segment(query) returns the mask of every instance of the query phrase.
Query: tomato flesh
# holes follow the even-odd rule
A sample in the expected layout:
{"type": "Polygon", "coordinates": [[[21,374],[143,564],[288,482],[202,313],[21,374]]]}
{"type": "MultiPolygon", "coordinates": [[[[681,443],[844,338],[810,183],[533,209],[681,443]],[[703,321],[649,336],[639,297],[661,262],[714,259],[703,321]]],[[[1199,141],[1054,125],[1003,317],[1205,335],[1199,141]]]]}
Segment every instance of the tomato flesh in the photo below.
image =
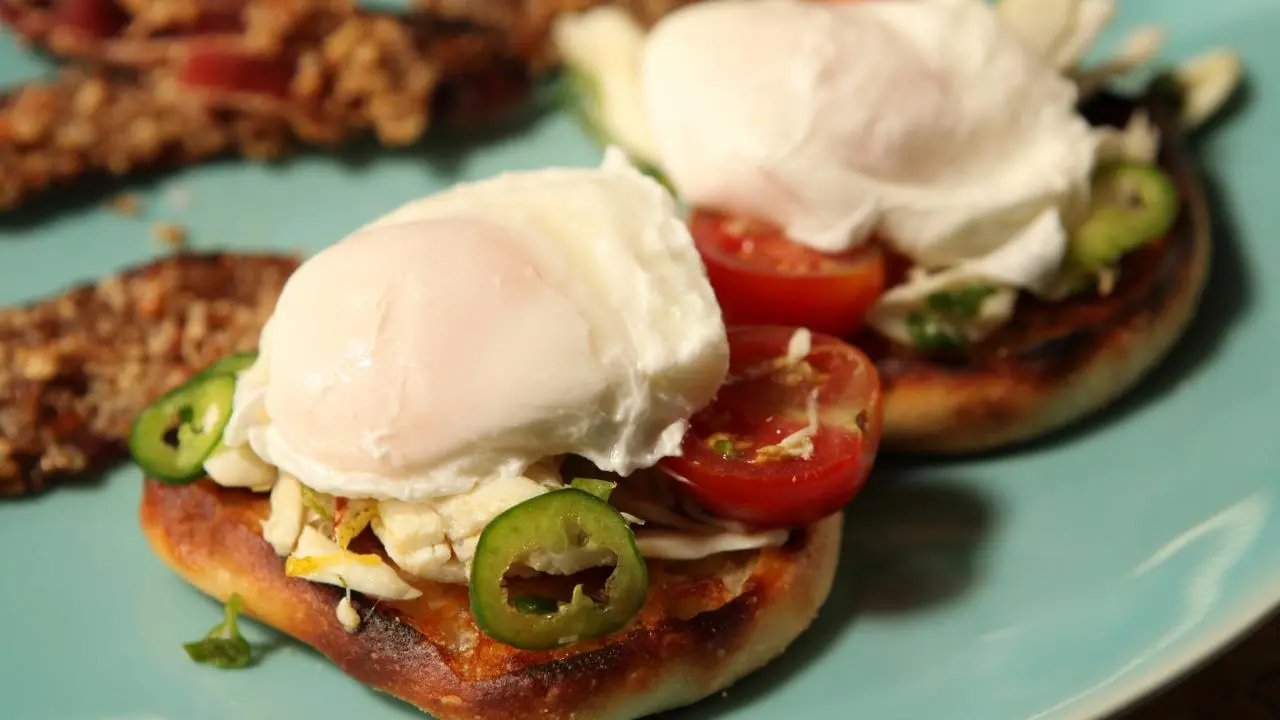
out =
{"type": "Polygon", "coordinates": [[[728,324],[768,324],[798,326],[833,335],[846,336],[861,326],[865,315],[885,289],[885,261],[879,248],[863,247],[840,254],[825,254],[788,240],[779,229],[766,224],[701,210],[695,211],[689,223],[691,231],[728,324]]]}
{"type": "Polygon", "coordinates": [[[881,431],[881,390],[874,364],[859,350],[834,337],[812,333],[810,353],[800,362],[786,362],[787,348],[797,328],[776,326],[739,326],[729,329],[731,359],[730,376],[712,404],[694,416],[683,442],[681,456],[663,459],[660,467],[679,480],[698,502],[717,515],[759,527],[785,527],[810,523],[838,511],[851,500],[865,482],[877,454],[881,431]],[[806,438],[798,440],[793,435],[803,430],[806,438]]]}

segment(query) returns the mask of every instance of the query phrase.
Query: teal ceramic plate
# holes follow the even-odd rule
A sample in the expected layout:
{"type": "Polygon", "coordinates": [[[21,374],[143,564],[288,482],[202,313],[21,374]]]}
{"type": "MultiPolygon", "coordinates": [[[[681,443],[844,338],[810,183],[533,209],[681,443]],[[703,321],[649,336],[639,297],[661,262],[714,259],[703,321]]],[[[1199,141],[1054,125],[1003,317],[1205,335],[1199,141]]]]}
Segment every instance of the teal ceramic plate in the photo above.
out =
{"type": "MultiPolygon", "coordinates": [[[[838,583],[815,626],[780,660],[726,693],[671,717],[1015,720],[1098,717],[1174,677],[1245,631],[1280,600],[1280,540],[1276,365],[1280,353],[1280,250],[1274,170],[1280,157],[1280,7],[1271,0],[1223,0],[1214,4],[1125,0],[1117,32],[1151,20],[1170,30],[1170,60],[1224,43],[1238,48],[1252,77],[1247,106],[1211,134],[1201,149],[1218,192],[1215,266],[1203,312],[1173,358],[1122,405],[1075,431],[1015,454],[956,463],[884,462],[870,490],[852,506],[838,583]]],[[[125,467],[94,483],[58,489],[36,500],[0,503],[0,693],[4,717],[16,720],[163,720],[324,718],[405,719],[418,713],[345,677],[315,653],[254,626],[252,637],[273,648],[257,669],[220,672],[188,662],[180,646],[217,622],[219,607],[170,574],[149,554],[135,522],[140,473],[125,467]]],[[[139,187],[148,218],[126,219],[86,203],[0,221],[0,303],[23,301],[156,255],[147,223],[171,218],[189,225],[197,248],[317,249],[399,203],[454,182],[518,168],[598,162],[599,153],[564,116],[550,114],[521,129],[467,147],[440,138],[418,152],[341,158],[307,157],[274,168],[227,161],[139,187]]],[[[48,70],[7,40],[0,43],[0,81],[12,83],[48,70]]]]}

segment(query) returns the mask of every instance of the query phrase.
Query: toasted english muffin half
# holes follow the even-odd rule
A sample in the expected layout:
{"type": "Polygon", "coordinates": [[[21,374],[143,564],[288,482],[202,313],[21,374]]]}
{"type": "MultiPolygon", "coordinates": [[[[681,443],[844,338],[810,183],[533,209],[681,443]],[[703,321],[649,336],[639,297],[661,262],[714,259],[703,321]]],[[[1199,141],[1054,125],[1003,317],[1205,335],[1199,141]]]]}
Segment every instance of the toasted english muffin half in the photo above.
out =
{"type": "Polygon", "coordinates": [[[1129,391],[1169,353],[1187,328],[1199,304],[1209,271],[1211,248],[1211,224],[1204,187],[1171,97],[1152,93],[1133,101],[1105,94],[1091,101],[1084,113],[1095,123],[1123,127],[1132,113],[1145,109],[1162,137],[1158,164],[1172,177],[1182,199],[1180,214],[1168,237],[1129,254],[1122,260],[1114,289],[1105,296],[1091,292],[1057,303],[1021,297],[1012,321],[956,359],[931,358],[871,336],[859,341],[876,361],[884,387],[884,447],[892,451],[937,454],[970,453],[991,450],[1037,438],[1093,414],[1129,391]]]}
{"type": "Polygon", "coordinates": [[[630,719],[685,705],[717,692],[778,656],[810,623],[830,592],[839,554],[842,514],[796,530],[784,547],[719,555],[699,562],[649,561],[650,587],[645,607],[627,628],[611,636],[550,651],[522,651],[483,636],[472,621],[466,586],[416,582],[423,596],[411,601],[374,603],[357,595],[353,602],[364,620],[358,631],[349,634],[338,622],[335,608],[344,595],[341,589],[285,576],[284,562],[261,537],[260,521],[268,515],[267,496],[223,488],[206,479],[178,487],[147,479],[140,508],[140,523],[154,552],[174,571],[201,591],[224,601],[233,593],[241,595],[245,612],[317,649],[347,674],[374,689],[393,695],[441,719],[522,720],[529,718],[630,719]]]}

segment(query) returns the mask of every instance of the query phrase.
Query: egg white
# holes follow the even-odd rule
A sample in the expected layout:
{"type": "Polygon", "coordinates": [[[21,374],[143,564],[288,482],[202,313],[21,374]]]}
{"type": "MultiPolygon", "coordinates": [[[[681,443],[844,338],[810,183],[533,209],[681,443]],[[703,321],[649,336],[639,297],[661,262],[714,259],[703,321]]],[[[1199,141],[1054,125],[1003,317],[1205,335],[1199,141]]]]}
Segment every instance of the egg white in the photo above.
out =
{"type": "MultiPolygon", "coordinates": [[[[263,334],[259,360],[240,378],[227,444],[246,443],[259,457],[318,491],[344,497],[418,501],[466,493],[491,479],[516,477],[546,457],[570,453],[586,457],[602,469],[624,475],[677,453],[690,415],[711,400],[727,372],[728,348],[718,305],[670,193],[613,154],[602,167],[513,173],[466,185],[408,204],[352,234],[343,260],[354,264],[368,236],[391,232],[403,235],[440,218],[473,217],[514,229],[542,291],[557,294],[556,312],[514,327],[521,340],[504,345],[500,315],[476,328],[453,318],[470,308],[416,307],[417,296],[379,287],[326,289],[339,284],[349,267],[334,263],[309,280],[307,263],[294,274],[263,334]],[[425,379],[432,355],[457,367],[458,377],[425,379]],[[559,340],[586,332],[580,353],[558,352],[559,340]],[[459,335],[448,338],[413,332],[417,325],[453,327],[459,335]],[[450,405],[438,405],[440,389],[472,388],[450,405]],[[383,395],[374,407],[348,392],[357,386],[383,395]],[[437,443],[420,427],[435,427],[449,442],[437,443]],[[497,354],[474,355],[474,347],[493,348],[497,354]]],[[[491,311],[518,313],[523,308],[494,301],[491,311]]],[[[421,243],[447,243],[447,238],[422,237],[421,243]]],[[[485,268],[471,268],[481,283],[485,268]]]]}

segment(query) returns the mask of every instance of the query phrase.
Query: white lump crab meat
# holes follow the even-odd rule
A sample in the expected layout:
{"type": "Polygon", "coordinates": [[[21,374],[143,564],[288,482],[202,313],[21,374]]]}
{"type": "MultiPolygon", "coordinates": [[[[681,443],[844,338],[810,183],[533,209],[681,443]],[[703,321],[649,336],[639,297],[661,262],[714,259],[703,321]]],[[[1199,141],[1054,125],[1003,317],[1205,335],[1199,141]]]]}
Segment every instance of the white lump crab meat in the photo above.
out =
{"type": "MultiPolygon", "coordinates": [[[[1021,291],[1051,300],[1061,296],[1068,235],[1088,211],[1090,180],[1096,166],[1119,160],[1150,163],[1159,149],[1160,135],[1140,112],[1126,128],[1089,127],[1075,109],[1080,99],[1151,64],[1163,47],[1164,32],[1146,25],[1132,31],[1109,59],[1086,66],[1083,61],[1115,14],[1115,0],[1004,0],[993,6],[980,0],[876,0],[836,6],[792,0],[723,0],[675,12],[646,35],[622,10],[607,6],[560,18],[553,31],[557,49],[574,75],[589,81],[598,131],[665,175],[688,204],[751,214],[781,226],[791,239],[821,251],[840,251],[875,234],[916,265],[904,283],[887,291],[867,319],[874,329],[900,343],[919,336],[908,324],[942,294],[984,292],[986,301],[968,317],[954,318],[958,336],[978,341],[1009,320],[1021,291]],[[875,56],[875,62],[859,62],[859,52],[875,56]],[[970,197],[952,188],[974,187],[970,197]],[[961,89],[953,98],[939,88],[961,89]]],[[[1231,51],[1213,50],[1181,65],[1171,74],[1183,93],[1183,122],[1192,129],[1217,112],[1240,81],[1239,61],[1231,51]]]]}

